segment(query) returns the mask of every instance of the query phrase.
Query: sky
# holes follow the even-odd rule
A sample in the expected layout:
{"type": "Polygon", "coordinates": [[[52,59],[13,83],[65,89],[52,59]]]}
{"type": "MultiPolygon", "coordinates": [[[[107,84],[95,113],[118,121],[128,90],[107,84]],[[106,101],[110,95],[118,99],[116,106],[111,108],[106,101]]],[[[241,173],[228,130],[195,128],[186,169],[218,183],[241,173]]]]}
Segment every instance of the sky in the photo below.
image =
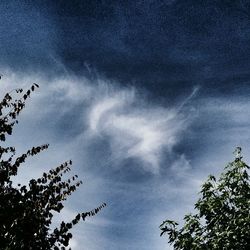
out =
{"type": "Polygon", "coordinates": [[[41,86],[29,100],[8,143],[15,146],[20,154],[35,145],[50,143],[49,149],[29,161],[21,169],[15,181],[24,183],[45,171],[69,159],[73,160],[72,173],[78,174],[84,184],[66,201],[64,212],[55,217],[54,226],[61,220],[71,220],[77,212],[91,210],[106,201],[107,205],[99,214],[74,227],[71,245],[73,250],[170,250],[167,237],[160,237],[159,226],[164,219],[173,219],[181,223],[185,214],[193,211],[193,204],[197,200],[200,186],[210,173],[218,175],[229,161],[233,160],[233,151],[236,146],[242,146],[245,161],[249,163],[250,89],[250,2],[243,0],[201,0],[95,1],[59,1],[4,1],[0,1],[0,71],[3,76],[0,82],[0,97],[15,87],[28,88],[34,81],[41,86]]]}

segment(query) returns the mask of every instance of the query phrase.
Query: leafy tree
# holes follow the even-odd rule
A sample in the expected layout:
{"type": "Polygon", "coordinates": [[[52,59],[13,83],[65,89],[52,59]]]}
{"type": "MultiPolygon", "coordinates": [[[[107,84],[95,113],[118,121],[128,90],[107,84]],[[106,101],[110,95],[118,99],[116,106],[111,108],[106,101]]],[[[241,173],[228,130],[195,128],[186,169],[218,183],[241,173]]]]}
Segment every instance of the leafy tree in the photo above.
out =
{"type": "MultiPolygon", "coordinates": [[[[71,221],[67,222],[62,221],[59,227],[52,230],[50,227],[52,222],[53,214],[56,212],[60,213],[63,208],[63,201],[76,190],[82,182],[77,180],[78,176],[75,175],[68,179],[63,178],[65,174],[71,170],[72,160],[66,162],[42,175],[41,178],[30,180],[27,186],[19,184],[15,187],[12,183],[12,177],[16,175],[20,166],[27,158],[35,155],[48,148],[48,144],[32,148],[20,156],[16,156],[16,151],[15,147],[5,147],[0,144],[0,249],[11,250],[46,249],[66,249],[72,236],[69,230],[81,220],[85,220],[86,216],[93,216],[99,212],[106,204],[104,203],[92,211],[77,214],[71,221]]],[[[26,101],[34,90],[40,86],[33,84],[29,90],[23,94],[23,89],[16,89],[6,94],[0,103],[0,142],[6,141],[7,135],[11,135],[13,127],[18,122],[17,117],[25,106],[26,101]],[[14,99],[13,94],[21,97],[14,99]]]]}
{"type": "Polygon", "coordinates": [[[195,204],[195,208],[198,212],[194,215],[190,214],[184,217],[184,226],[178,229],[178,225],[175,221],[167,220],[160,225],[161,235],[168,234],[170,244],[173,244],[175,250],[212,250],[210,249],[219,250],[239,250],[237,249],[245,250],[250,249],[250,192],[249,167],[242,161],[241,148],[236,148],[237,154],[235,160],[227,165],[218,180],[214,176],[210,175],[207,181],[202,185],[201,196],[195,204]]]}

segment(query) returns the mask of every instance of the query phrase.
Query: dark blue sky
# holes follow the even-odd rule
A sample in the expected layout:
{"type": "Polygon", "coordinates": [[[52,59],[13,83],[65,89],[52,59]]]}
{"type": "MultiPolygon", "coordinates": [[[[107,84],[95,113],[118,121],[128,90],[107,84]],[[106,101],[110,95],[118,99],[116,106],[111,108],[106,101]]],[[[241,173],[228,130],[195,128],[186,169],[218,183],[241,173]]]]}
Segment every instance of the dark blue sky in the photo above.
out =
{"type": "Polygon", "coordinates": [[[212,91],[218,94],[231,92],[236,80],[246,86],[247,84],[249,63],[248,56],[250,51],[249,38],[250,7],[248,1],[157,1],[1,1],[1,64],[18,68],[22,70],[28,68],[55,72],[53,66],[53,58],[60,61],[66,68],[76,74],[88,74],[87,67],[91,69],[92,75],[97,72],[111,79],[118,80],[124,84],[136,84],[147,89],[156,96],[174,96],[194,85],[206,85],[206,91],[212,91]]]}
{"type": "MultiPolygon", "coordinates": [[[[96,1],[25,1],[0,1],[0,68],[4,75],[0,90],[5,91],[13,85],[27,86],[34,81],[40,83],[42,88],[26,113],[16,135],[17,141],[21,148],[46,140],[53,145],[49,163],[53,164],[66,156],[73,159],[82,176],[87,176],[86,186],[68,205],[66,217],[70,217],[72,211],[83,208],[89,209],[104,200],[110,205],[93,222],[77,229],[73,249],[80,250],[83,243],[91,250],[151,250],[168,249],[167,240],[159,237],[158,226],[164,218],[180,219],[190,211],[200,185],[208,173],[218,173],[231,156],[234,146],[241,145],[249,153],[250,97],[250,2],[243,0],[201,0],[96,1]],[[31,132],[33,136],[28,141],[31,132]]],[[[37,163],[38,170],[42,163],[41,159],[37,163]]],[[[22,175],[24,180],[31,172],[22,175]]]]}

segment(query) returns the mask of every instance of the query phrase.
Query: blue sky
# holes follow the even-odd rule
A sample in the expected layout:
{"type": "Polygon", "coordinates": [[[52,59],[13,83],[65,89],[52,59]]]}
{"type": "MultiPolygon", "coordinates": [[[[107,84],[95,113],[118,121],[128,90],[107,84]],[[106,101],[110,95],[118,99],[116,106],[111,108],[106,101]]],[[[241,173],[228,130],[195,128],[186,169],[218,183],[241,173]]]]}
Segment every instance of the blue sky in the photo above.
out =
{"type": "Polygon", "coordinates": [[[21,169],[16,181],[24,182],[70,158],[74,161],[73,171],[83,180],[83,184],[65,205],[65,211],[55,218],[55,224],[61,219],[71,219],[75,212],[89,210],[104,202],[109,205],[99,214],[74,228],[74,237],[71,244],[74,250],[90,249],[95,250],[149,250],[172,249],[167,243],[167,238],[159,237],[159,226],[164,219],[182,220],[184,214],[191,212],[201,184],[208,174],[218,174],[233,157],[234,148],[239,145],[243,147],[244,159],[248,161],[249,149],[250,101],[249,62],[250,46],[250,6],[248,1],[217,0],[203,1],[180,0],[152,1],[0,1],[0,69],[3,76],[0,86],[1,95],[14,87],[28,87],[35,81],[41,87],[29,101],[8,143],[15,145],[20,153],[34,145],[50,143],[49,150],[32,159],[21,169]]]}

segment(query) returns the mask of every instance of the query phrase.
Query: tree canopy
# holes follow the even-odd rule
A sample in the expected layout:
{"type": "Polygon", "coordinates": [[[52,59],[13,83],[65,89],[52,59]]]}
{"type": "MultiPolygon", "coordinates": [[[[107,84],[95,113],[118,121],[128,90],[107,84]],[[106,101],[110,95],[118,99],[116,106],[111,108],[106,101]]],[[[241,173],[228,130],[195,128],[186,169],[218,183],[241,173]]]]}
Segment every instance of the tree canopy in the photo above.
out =
{"type": "Polygon", "coordinates": [[[23,164],[28,157],[31,157],[47,149],[49,145],[47,144],[31,148],[20,156],[16,156],[16,149],[12,146],[4,146],[2,142],[6,140],[8,135],[12,135],[13,126],[18,122],[17,117],[24,108],[27,98],[29,98],[32,92],[40,86],[34,84],[25,92],[21,89],[15,89],[5,95],[0,103],[0,200],[0,249],[10,250],[20,250],[37,249],[44,250],[52,249],[56,250],[61,249],[66,249],[72,236],[70,229],[80,221],[89,216],[93,216],[99,212],[106,204],[104,203],[91,211],[77,214],[71,221],[67,222],[62,221],[59,227],[52,230],[51,225],[54,212],[60,213],[64,206],[63,201],[77,189],[82,182],[78,180],[78,176],[74,175],[68,179],[64,179],[64,175],[71,170],[72,161],[70,160],[44,173],[40,178],[30,180],[27,186],[20,184],[13,186],[12,177],[18,174],[18,170],[21,164],[23,164]],[[12,97],[17,94],[17,98],[12,97]]]}
{"type": "Polygon", "coordinates": [[[206,249],[221,250],[234,250],[238,249],[245,250],[250,249],[250,192],[249,167],[242,159],[241,152],[241,148],[237,147],[236,151],[237,155],[234,161],[229,163],[225,168],[223,172],[218,179],[211,174],[202,186],[200,194],[201,196],[195,204],[195,210],[198,212],[194,214],[189,214],[184,217],[184,225],[180,229],[177,222],[170,220],[166,220],[160,225],[161,235],[167,234],[169,238],[169,243],[173,245],[175,250],[202,250],[206,249]]]}

